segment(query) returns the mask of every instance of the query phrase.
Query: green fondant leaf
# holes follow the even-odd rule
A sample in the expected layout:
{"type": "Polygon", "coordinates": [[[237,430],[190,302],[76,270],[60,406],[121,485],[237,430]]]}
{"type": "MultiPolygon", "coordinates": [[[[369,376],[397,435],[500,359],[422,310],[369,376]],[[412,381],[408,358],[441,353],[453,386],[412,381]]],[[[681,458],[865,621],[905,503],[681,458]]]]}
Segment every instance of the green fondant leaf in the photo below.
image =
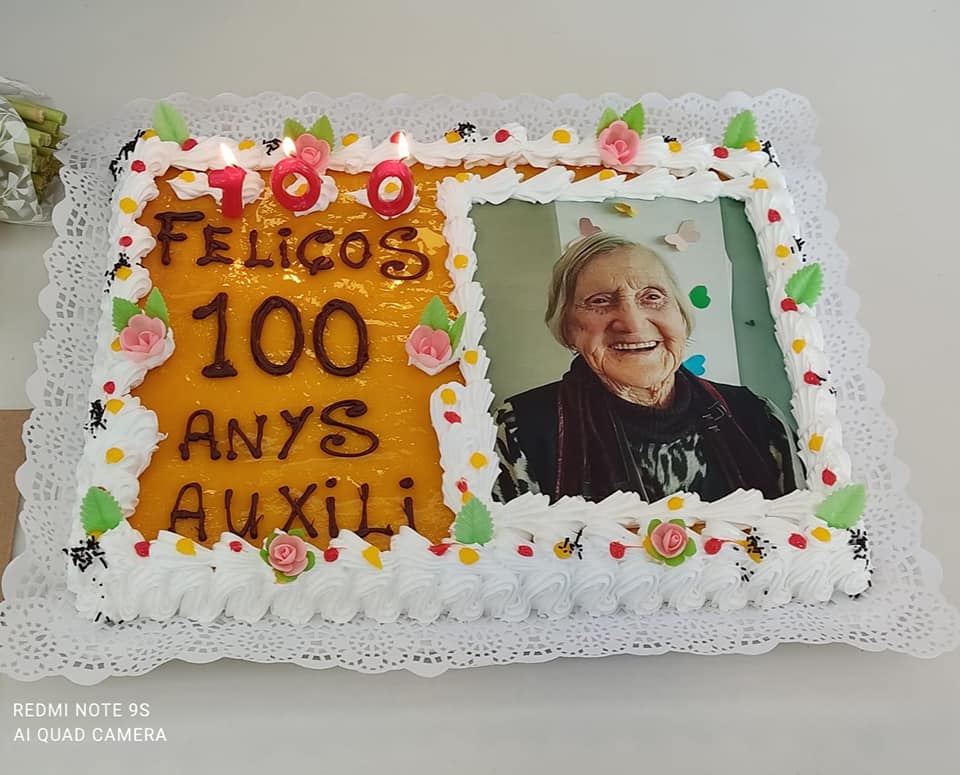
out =
{"type": "Polygon", "coordinates": [[[152,120],[154,130],[160,139],[166,141],[173,141],[181,144],[189,138],[189,132],[185,121],[178,111],[172,106],[160,100],[155,107],[152,120]]]}
{"type": "Polygon", "coordinates": [[[332,150],[334,146],[335,139],[331,123],[326,115],[322,115],[311,127],[308,131],[311,135],[320,140],[325,140],[332,150]]]}
{"type": "Polygon", "coordinates": [[[316,562],[316,557],[314,552],[308,550],[307,557],[307,564],[304,569],[303,573],[304,572],[311,570],[314,566],[316,562]]]}
{"type": "Polygon", "coordinates": [[[815,511],[816,516],[827,523],[830,527],[847,529],[851,527],[858,522],[865,508],[866,502],[866,492],[864,484],[855,484],[842,487],[825,498],[817,507],[815,511]]]}
{"type": "Polygon", "coordinates": [[[659,518],[654,518],[649,522],[647,530],[647,536],[650,536],[652,533],[662,522],[659,518]]]}
{"type": "Polygon", "coordinates": [[[113,323],[115,330],[119,333],[126,327],[131,317],[142,312],[136,303],[116,296],[113,300],[113,323]]]}
{"type": "Polygon", "coordinates": [[[682,553],[682,557],[689,557],[693,556],[696,552],[696,546],[694,541],[688,539],[688,541],[682,553]]]}
{"type": "Polygon", "coordinates": [[[462,337],[463,332],[466,320],[466,313],[464,312],[458,316],[456,320],[450,325],[449,334],[452,350],[455,351],[462,337]]]}
{"type": "Polygon", "coordinates": [[[98,487],[90,487],[81,502],[81,522],[85,531],[89,534],[95,532],[105,532],[116,527],[123,518],[121,509],[115,498],[108,492],[98,487]]]}
{"type": "Polygon", "coordinates": [[[637,134],[642,136],[645,124],[645,114],[642,104],[638,102],[627,110],[621,117],[630,129],[634,130],[637,134]]]}
{"type": "Polygon", "coordinates": [[[669,566],[674,567],[679,565],[683,563],[686,558],[685,554],[681,554],[671,558],[664,558],[664,563],[669,566]]]}
{"type": "Polygon", "coordinates": [[[289,576],[275,569],[274,570],[275,577],[278,583],[290,583],[296,580],[299,576],[289,576]]]}
{"type": "Polygon", "coordinates": [[[734,116],[728,124],[723,139],[723,145],[732,148],[741,148],[745,146],[747,142],[756,139],[756,125],[754,117],[751,111],[744,110],[734,116]]]}
{"type": "Polygon", "coordinates": [[[267,549],[266,548],[262,548],[259,553],[262,559],[269,564],[269,554],[267,549]]]}
{"type": "Polygon", "coordinates": [[[148,316],[159,319],[169,328],[169,313],[164,299],[158,288],[154,287],[148,296],[143,310],[148,316]]]}
{"type": "Polygon", "coordinates": [[[288,535],[292,535],[304,539],[306,538],[306,533],[304,529],[300,528],[295,528],[288,531],[288,535]]]}
{"type": "Polygon", "coordinates": [[[293,140],[295,140],[301,135],[306,133],[307,131],[301,123],[291,118],[285,120],[283,128],[283,133],[284,137],[289,137],[293,140]]]}
{"type": "Polygon", "coordinates": [[[620,118],[614,109],[607,107],[602,114],[596,130],[597,137],[602,131],[615,121],[620,118]]]}
{"type": "Polygon", "coordinates": [[[454,537],[459,543],[470,544],[484,544],[491,540],[493,533],[492,519],[489,510],[484,503],[474,496],[465,504],[458,514],[454,522],[454,537]]]}
{"type": "Polygon", "coordinates": [[[785,287],[786,294],[798,304],[804,303],[812,307],[821,293],[823,283],[822,267],[818,264],[811,264],[796,271],[788,281],[785,287]]]}
{"type": "Polygon", "coordinates": [[[677,518],[669,520],[670,523],[686,528],[686,522],[681,518],[677,518]]]}
{"type": "Polygon", "coordinates": [[[436,330],[448,331],[449,327],[449,321],[446,308],[439,296],[435,295],[428,303],[420,319],[420,324],[425,325],[436,330]]]}

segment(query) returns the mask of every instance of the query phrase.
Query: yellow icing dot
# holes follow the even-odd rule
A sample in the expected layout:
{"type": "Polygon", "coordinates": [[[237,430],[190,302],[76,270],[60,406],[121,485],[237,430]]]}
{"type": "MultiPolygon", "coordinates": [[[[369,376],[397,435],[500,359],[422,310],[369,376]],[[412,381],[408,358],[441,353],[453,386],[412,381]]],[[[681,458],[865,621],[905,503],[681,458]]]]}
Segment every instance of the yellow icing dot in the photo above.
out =
{"type": "Polygon", "coordinates": [[[141,134],[141,139],[146,140],[152,137],[157,136],[155,131],[151,129],[147,129],[141,134]]]}
{"type": "Polygon", "coordinates": [[[768,184],[766,180],[762,178],[755,178],[751,184],[750,188],[754,190],[761,190],[769,188],[768,184]]]}
{"type": "Polygon", "coordinates": [[[784,259],[790,256],[791,252],[789,247],[782,244],[778,244],[775,250],[775,254],[779,259],[784,259]]]}
{"type": "Polygon", "coordinates": [[[560,559],[569,559],[573,552],[573,546],[569,540],[565,539],[564,541],[557,542],[553,547],[554,554],[560,559]]]}
{"type": "Polygon", "coordinates": [[[185,182],[190,183],[194,182],[196,179],[194,172],[188,170],[184,170],[179,176],[180,179],[185,182]]]}
{"type": "Polygon", "coordinates": [[[382,569],[383,566],[379,549],[376,547],[371,545],[362,552],[362,557],[371,565],[378,569],[382,569]]]}
{"type": "Polygon", "coordinates": [[[671,152],[676,153],[680,152],[682,149],[682,144],[677,141],[671,141],[668,143],[668,147],[671,152]]]}
{"type": "Polygon", "coordinates": [[[456,394],[453,389],[448,388],[444,388],[440,393],[440,397],[442,402],[447,405],[452,405],[456,403],[457,398],[456,394]]]}
{"type": "Polygon", "coordinates": [[[795,353],[800,353],[805,347],[806,343],[804,339],[799,338],[792,341],[791,347],[795,353]]]}
{"type": "Polygon", "coordinates": [[[488,461],[487,457],[483,454],[479,452],[474,452],[469,458],[470,465],[477,469],[482,468],[487,465],[488,461]]]}
{"type": "Polygon", "coordinates": [[[464,353],[463,357],[466,362],[471,365],[475,365],[478,361],[478,352],[475,350],[468,350],[464,353]]]}
{"type": "Polygon", "coordinates": [[[116,447],[112,447],[107,450],[105,456],[106,462],[112,464],[120,462],[124,458],[124,454],[122,450],[116,447]]]}
{"type": "Polygon", "coordinates": [[[400,186],[394,181],[389,181],[384,187],[384,193],[391,194],[398,192],[400,190],[400,186]]]}
{"type": "Polygon", "coordinates": [[[112,414],[117,414],[123,406],[124,402],[119,399],[109,399],[105,405],[105,409],[112,414]]]}
{"type": "Polygon", "coordinates": [[[620,202],[616,202],[613,206],[614,210],[619,213],[626,216],[630,217],[634,217],[636,213],[635,209],[630,205],[626,203],[620,202]]]}
{"type": "Polygon", "coordinates": [[[465,182],[469,181],[473,174],[465,172],[460,172],[455,177],[458,182],[465,182]]]}
{"type": "Polygon", "coordinates": [[[176,551],[182,554],[192,556],[196,554],[196,550],[194,542],[188,538],[180,538],[175,545],[176,551]]]}
{"type": "Polygon", "coordinates": [[[120,352],[121,348],[120,342],[119,338],[115,338],[111,344],[111,349],[116,352],[120,352]]]}
{"type": "Polygon", "coordinates": [[[121,211],[127,214],[133,214],[137,209],[137,205],[136,201],[128,197],[124,197],[119,202],[119,207],[121,211]]]}
{"type": "Polygon", "coordinates": [[[811,535],[817,539],[822,542],[829,542],[831,539],[831,534],[827,528],[821,526],[816,528],[811,531],[811,535]]]}
{"type": "Polygon", "coordinates": [[[480,558],[479,553],[474,549],[467,547],[462,547],[459,552],[459,558],[460,562],[466,565],[470,565],[476,563],[480,558]]]}
{"type": "Polygon", "coordinates": [[[352,133],[348,133],[342,137],[342,145],[345,147],[351,145],[356,142],[359,138],[358,134],[352,133]]]}
{"type": "Polygon", "coordinates": [[[467,256],[463,254],[456,254],[453,259],[453,264],[456,269],[466,269],[469,263],[469,260],[467,256]]]}
{"type": "Polygon", "coordinates": [[[250,139],[243,139],[238,145],[238,150],[247,150],[255,146],[255,142],[250,139]]]}
{"type": "Polygon", "coordinates": [[[460,141],[461,137],[458,132],[452,130],[445,133],[445,138],[448,143],[455,143],[460,141]]]}
{"type": "Polygon", "coordinates": [[[822,435],[818,434],[812,434],[808,442],[808,448],[812,451],[816,452],[821,450],[823,443],[824,439],[822,435]]]}
{"type": "Polygon", "coordinates": [[[469,501],[473,499],[473,494],[468,491],[462,494],[461,499],[462,503],[465,504],[469,502],[469,501]]]}
{"type": "Polygon", "coordinates": [[[743,147],[747,150],[753,152],[760,151],[761,147],[760,143],[755,139],[749,141],[745,143],[743,147]]]}
{"type": "Polygon", "coordinates": [[[570,143],[572,138],[570,132],[565,129],[559,128],[554,130],[551,136],[553,141],[558,143],[565,144],[570,143]]]}
{"type": "Polygon", "coordinates": [[[667,508],[673,511],[678,510],[682,508],[684,504],[684,499],[679,496],[672,496],[667,502],[667,508]]]}
{"type": "Polygon", "coordinates": [[[132,274],[132,270],[128,267],[122,266],[116,270],[116,276],[118,280],[124,281],[132,274]]]}
{"type": "Polygon", "coordinates": [[[615,177],[616,173],[612,170],[608,169],[605,169],[600,172],[598,176],[600,180],[607,180],[615,177]]]}

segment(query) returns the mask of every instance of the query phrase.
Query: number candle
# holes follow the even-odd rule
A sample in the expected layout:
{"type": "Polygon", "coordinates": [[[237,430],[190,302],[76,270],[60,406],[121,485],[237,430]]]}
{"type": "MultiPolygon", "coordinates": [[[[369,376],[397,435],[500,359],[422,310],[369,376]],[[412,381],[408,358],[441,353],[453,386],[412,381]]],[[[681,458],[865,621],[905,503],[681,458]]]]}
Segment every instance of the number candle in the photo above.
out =
{"type": "Polygon", "coordinates": [[[221,142],[221,152],[227,165],[224,169],[216,170],[210,170],[207,177],[210,187],[222,189],[221,206],[221,211],[224,217],[231,218],[241,218],[243,208],[243,185],[246,173],[243,168],[236,166],[236,160],[229,148],[221,142]]]}
{"type": "Polygon", "coordinates": [[[285,137],[283,141],[283,149],[287,157],[276,164],[271,175],[271,187],[275,198],[280,205],[293,212],[298,212],[308,210],[316,203],[321,193],[322,181],[320,177],[311,165],[292,155],[297,151],[292,138],[285,137]],[[290,194],[284,187],[284,180],[291,175],[301,175],[305,180],[308,187],[305,193],[298,195],[290,194]]]}
{"type": "Polygon", "coordinates": [[[408,154],[407,142],[402,132],[398,132],[396,138],[399,158],[395,160],[388,160],[381,162],[374,167],[368,180],[366,189],[370,206],[380,215],[386,218],[393,218],[405,212],[411,204],[415,194],[415,186],[411,172],[405,161],[408,154]],[[388,198],[381,195],[383,185],[389,178],[396,178],[400,185],[400,191],[388,198]]]}

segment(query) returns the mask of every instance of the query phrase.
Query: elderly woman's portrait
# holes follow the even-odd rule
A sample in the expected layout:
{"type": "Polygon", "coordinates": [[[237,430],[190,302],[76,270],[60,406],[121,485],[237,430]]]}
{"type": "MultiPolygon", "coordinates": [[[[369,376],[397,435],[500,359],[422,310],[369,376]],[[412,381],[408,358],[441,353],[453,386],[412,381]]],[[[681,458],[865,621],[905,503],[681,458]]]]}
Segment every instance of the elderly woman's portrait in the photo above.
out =
{"type": "Polygon", "coordinates": [[[720,202],[697,205],[676,200],[636,203],[636,217],[626,219],[608,203],[509,204],[517,213],[496,210],[504,205],[474,208],[488,328],[484,343],[491,356],[500,470],[493,497],[505,502],[526,492],[544,493],[554,500],[575,494],[597,502],[617,491],[635,492],[651,503],[678,491],[696,492],[705,500],[716,500],[738,489],[755,489],[772,499],[802,486],[803,474],[789,411],[789,388],[770,319],[760,259],[741,208],[722,209],[720,202]],[[678,248],[675,233],[680,223],[694,242],[678,248]]]}

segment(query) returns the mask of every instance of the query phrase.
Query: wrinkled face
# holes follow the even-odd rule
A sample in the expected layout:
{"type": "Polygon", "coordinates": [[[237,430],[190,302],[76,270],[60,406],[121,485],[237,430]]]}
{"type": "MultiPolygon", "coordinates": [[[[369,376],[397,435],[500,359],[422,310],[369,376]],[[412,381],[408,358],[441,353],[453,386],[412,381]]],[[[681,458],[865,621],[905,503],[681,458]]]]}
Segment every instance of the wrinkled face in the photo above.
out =
{"type": "Polygon", "coordinates": [[[685,322],[665,271],[658,261],[628,248],[621,248],[594,258],[579,273],[571,306],[565,321],[567,339],[579,352],[594,372],[616,392],[632,389],[657,390],[672,377],[681,364],[687,335],[685,322]]]}

